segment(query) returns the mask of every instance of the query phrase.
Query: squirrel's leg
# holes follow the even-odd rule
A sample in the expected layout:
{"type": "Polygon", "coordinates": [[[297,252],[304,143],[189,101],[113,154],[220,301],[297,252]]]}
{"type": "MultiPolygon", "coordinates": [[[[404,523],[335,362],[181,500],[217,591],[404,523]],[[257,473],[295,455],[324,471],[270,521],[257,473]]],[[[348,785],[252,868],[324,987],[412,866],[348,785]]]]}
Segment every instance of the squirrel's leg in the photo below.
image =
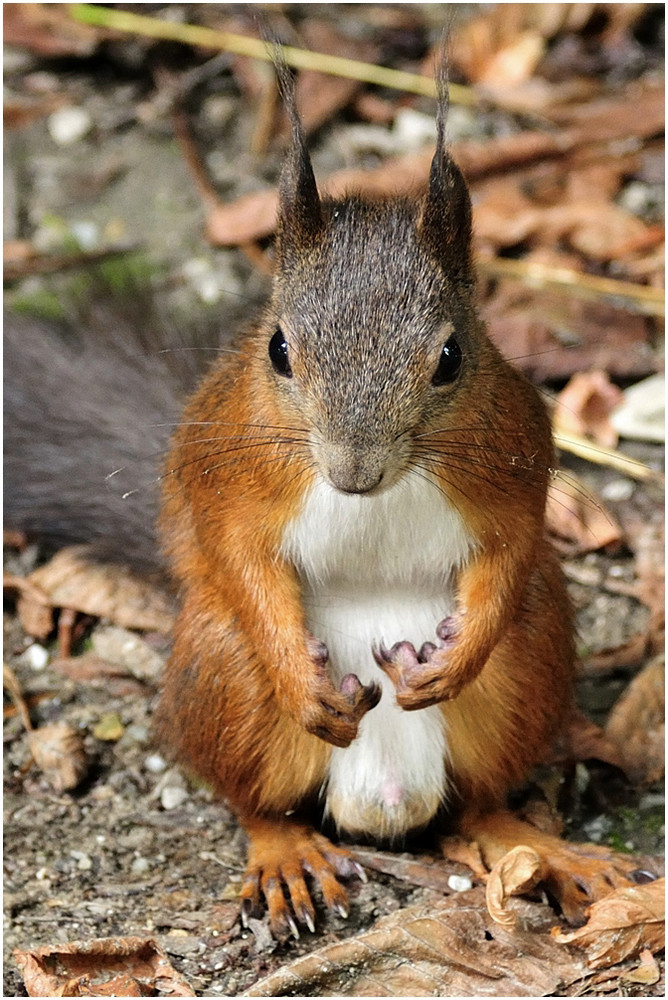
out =
{"type": "Polygon", "coordinates": [[[638,863],[595,845],[575,845],[543,832],[505,810],[505,794],[525,781],[534,765],[550,760],[551,750],[572,709],[572,681],[574,670],[574,655],[570,617],[561,575],[554,557],[533,577],[518,615],[490,657],[480,676],[463,690],[457,699],[441,706],[446,722],[453,780],[463,806],[459,824],[461,834],[477,841],[485,862],[491,866],[516,845],[531,846],[540,856],[547,886],[568,920],[582,920],[585,907],[621,884],[628,884],[628,875],[638,863]]]}
{"type": "MultiPolygon", "coordinates": [[[[408,642],[398,642],[389,651],[383,648],[374,653],[377,662],[394,683],[398,704],[407,711],[416,710],[454,699],[485,670],[488,659],[513,620],[522,613],[522,599],[531,588],[540,589],[544,563],[548,564],[547,573],[554,578],[552,552],[544,545],[537,551],[524,553],[518,543],[504,548],[495,544],[480,553],[458,574],[458,611],[434,625],[434,636],[427,636],[419,652],[408,642]],[[533,574],[538,581],[527,581],[522,565],[528,561],[539,567],[533,574]]],[[[564,596],[562,619],[555,624],[561,634],[571,626],[568,599],[564,596]]]]}
{"type": "Polygon", "coordinates": [[[242,916],[258,913],[264,895],[273,929],[279,934],[297,929],[290,905],[298,921],[311,928],[315,912],[303,873],[308,872],[320,886],[326,904],[340,915],[347,911],[347,895],[337,878],[363,874],[361,868],[347,851],[336,847],[306,823],[287,815],[316,800],[326,776],[331,749],[328,744],[303,730],[277,702],[269,676],[231,612],[218,607],[215,616],[191,599],[187,600],[176,626],[173,653],[165,671],[162,694],[154,723],[160,741],[184,766],[212,785],[238,815],[250,838],[248,865],[242,891],[242,916]]]}

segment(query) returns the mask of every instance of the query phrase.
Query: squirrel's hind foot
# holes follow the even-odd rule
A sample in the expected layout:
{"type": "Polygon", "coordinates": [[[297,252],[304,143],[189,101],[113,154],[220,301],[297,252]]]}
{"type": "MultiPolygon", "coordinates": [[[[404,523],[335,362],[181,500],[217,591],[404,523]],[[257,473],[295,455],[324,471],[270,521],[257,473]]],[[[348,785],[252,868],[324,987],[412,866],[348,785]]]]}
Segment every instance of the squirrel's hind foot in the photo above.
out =
{"type": "Polygon", "coordinates": [[[586,921],[585,910],[592,904],[620,888],[635,884],[634,873],[638,868],[637,859],[596,844],[567,842],[553,835],[546,833],[505,811],[499,811],[466,818],[461,824],[463,832],[477,843],[484,861],[490,868],[502,866],[504,857],[515,848],[522,845],[530,848],[537,854],[540,864],[540,882],[560,909],[565,921],[578,926],[586,921]]]}
{"type": "Polygon", "coordinates": [[[308,826],[281,818],[274,820],[263,818],[244,822],[250,838],[248,862],[242,885],[241,898],[241,919],[245,926],[250,916],[261,916],[266,904],[272,931],[278,939],[290,935],[299,939],[299,923],[314,933],[316,915],[312,897],[305,876],[309,875],[319,887],[327,908],[343,918],[348,917],[348,894],[338,879],[353,877],[366,881],[364,870],[347,850],[335,846],[327,838],[308,826]]]}

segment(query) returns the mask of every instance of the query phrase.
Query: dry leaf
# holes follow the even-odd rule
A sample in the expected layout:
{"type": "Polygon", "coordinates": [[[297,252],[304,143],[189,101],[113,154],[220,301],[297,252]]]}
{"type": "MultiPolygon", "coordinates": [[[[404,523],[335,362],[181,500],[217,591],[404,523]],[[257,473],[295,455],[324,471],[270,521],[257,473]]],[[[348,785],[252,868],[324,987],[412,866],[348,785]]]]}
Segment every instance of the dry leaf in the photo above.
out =
{"type": "Polygon", "coordinates": [[[509,933],[490,919],[482,887],[441,899],[434,894],[427,902],[398,911],[379,920],[371,930],[344,941],[331,944],[283,966],[247,990],[244,996],[492,996],[534,996],[561,995],[558,989],[584,976],[584,962],[577,956],[558,949],[547,930],[554,918],[548,907],[522,900],[516,900],[520,926],[532,928],[509,933]]]}
{"type": "Polygon", "coordinates": [[[588,920],[586,925],[573,932],[563,932],[556,927],[553,931],[553,937],[559,943],[573,945],[584,950],[590,967],[602,968],[639,955],[644,948],[656,953],[665,947],[665,878],[650,883],[618,890],[587,909],[588,920]]]}
{"type": "Polygon", "coordinates": [[[172,606],[164,590],[133,574],[129,568],[113,564],[103,565],[87,558],[87,545],[66,547],[56,554],[50,562],[31,573],[27,579],[45,593],[54,607],[70,608],[97,617],[104,617],[124,627],[170,633],[174,618],[172,606]]]}
{"type": "Polygon", "coordinates": [[[17,611],[23,628],[29,635],[43,640],[53,631],[54,623],[52,606],[49,597],[40,586],[21,576],[5,573],[3,577],[3,585],[5,589],[14,589],[18,590],[17,611]]]}
{"type": "Polygon", "coordinates": [[[574,710],[568,724],[568,728],[564,736],[564,754],[573,761],[585,761],[595,759],[624,770],[625,766],[622,752],[617,743],[599,726],[587,718],[578,710],[574,710]]]}
{"type": "Polygon", "coordinates": [[[166,954],[154,940],[135,937],[94,939],[51,947],[47,946],[29,951],[15,950],[14,955],[24,980],[29,996],[39,997],[76,996],[195,996],[194,992],[172,966],[166,954]]]}
{"type": "Polygon", "coordinates": [[[617,433],[626,438],[644,441],[665,442],[665,401],[666,395],[665,374],[659,373],[630,387],[622,393],[622,401],[611,416],[612,425],[617,433]]]}
{"type": "Polygon", "coordinates": [[[618,545],[622,539],[621,527],[610,512],[573,473],[559,470],[549,487],[546,510],[546,521],[548,530],[553,537],[558,548],[571,555],[593,551],[612,545],[618,545]]]}
{"type": "Polygon", "coordinates": [[[606,736],[618,750],[624,770],[634,784],[651,784],[661,779],[665,771],[665,664],[663,654],[649,663],[631,682],[614,706],[605,727],[606,736]]]}
{"type": "Polygon", "coordinates": [[[110,31],[87,25],[71,17],[67,3],[12,3],[3,6],[3,24],[5,44],[27,49],[40,55],[52,57],[73,56],[86,57],[92,55],[101,39],[110,36],[110,31]]]}
{"type": "Polygon", "coordinates": [[[465,872],[461,864],[452,863],[452,859],[425,855],[402,855],[366,848],[355,847],[355,854],[364,867],[385,873],[403,881],[435,890],[447,894],[453,891],[449,881],[453,875],[460,875],[465,872]]]}
{"type": "MultiPolygon", "coordinates": [[[[358,81],[307,70],[299,72],[296,84],[296,101],[301,114],[303,127],[307,136],[318,129],[352,101],[363,85],[358,81]]],[[[333,22],[322,19],[307,18],[301,26],[302,45],[312,51],[374,63],[378,55],[378,45],[366,39],[359,39],[340,33],[333,22]]]]}
{"type": "Polygon", "coordinates": [[[29,746],[33,759],[57,792],[74,789],[85,776],[88,770],[88,762],[81,733],[75,730],[65,722],[55,722],[30,731],[28,735],[29,746]]]}
{"type": "Polygon", "coordinates": [[[528,892],[541,881],[545,874],[543,862],[537,852],[528,846],[518,845],[502,857],[491,869],[486,887],[486,902],[491,918],[510,931],[516,926],[517,918],[515,911],[507,908],[507,902],[510,897],[528,892]]]}
{"type": "Polygon", "coordinates": [[[626,982],[644,985],[645,986],[653,985],[659,981],[661,974],[658,964],[652,954],[648,949],[644,949],[640,955],[640,965],[633,969],[622,973],[620,979],[626,982]]]}
{"type": "Polygon", "coordinates": [[[562,31],[577,31],[589,20],[595,5],[590,4],[536,3],[507,3],[499,7],[479,14],[454,32],[452,40],[452,56],[454,64],[472,81],[506,85],[517,83],[529,77],[536,68],[546,42],[562,31]],[[520,62],[517,70],[512,67],[513,55],[520,62]]]}
{"type": "Polygon", "coordinates": [[[623,394],[610,380],[606,372],[599,370],[575,373],[556,399],[556,404],[553,414],[553,426],[557,433],[573,433],[590,438],[604,447],[615,447],[617,443],[617,434],[610,418],[613,410],[623,400],[623,394]]]}

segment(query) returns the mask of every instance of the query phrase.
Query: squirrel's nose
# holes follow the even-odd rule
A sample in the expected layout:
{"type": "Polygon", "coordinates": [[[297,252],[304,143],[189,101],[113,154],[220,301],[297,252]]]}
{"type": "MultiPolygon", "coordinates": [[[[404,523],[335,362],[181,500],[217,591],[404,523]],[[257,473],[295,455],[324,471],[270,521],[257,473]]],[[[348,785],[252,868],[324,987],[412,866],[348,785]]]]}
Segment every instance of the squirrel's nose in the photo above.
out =
{"type": "Polygon", "coordinates": [[[330,470],[329,477],[331,484],[338,490],[343,493],[351,495],[357,495],[370,493],[380,486],[383,479],[383,473],[373,477],[365,477],[343,476],[330,470]]]}

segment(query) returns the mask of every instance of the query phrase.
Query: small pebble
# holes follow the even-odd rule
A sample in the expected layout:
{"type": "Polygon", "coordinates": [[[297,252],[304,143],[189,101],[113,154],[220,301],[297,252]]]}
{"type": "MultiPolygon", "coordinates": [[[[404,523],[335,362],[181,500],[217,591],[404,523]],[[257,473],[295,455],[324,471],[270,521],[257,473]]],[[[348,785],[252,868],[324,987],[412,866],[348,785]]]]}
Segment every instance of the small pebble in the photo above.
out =
{"type": "Polygon", "coordinates": [[[155,774],[163,773],[167,766],[166,762],[160,754],[155,753],[148,756],[145,760],[145,765],[148,771],[155,774]]]}
{"type": "Polygon", "coordinates": [[[80,220],[72,223],[70,227],[71,232],[77,241],[82,250],[92,250],[96,248],[100,245],[100,237],[99,228],[96,223],[86,220],[80,220]]]}
{"type": "Polygon", "coordinates": [[[82,871],[86,871],[92,869],[92,861],[90,857],[83,852],[72,850],[69,855],[77,862],[77,868],[82,871]]]}
{"type": "Polygon", "coordinates": [[[87,111],[81,108],[73,107],[67,107],[59,110],[50,115],[47,123],[50,135],[56,144],[60,146],[65,146],[75,143],[86,135],[91,128],[92,124],[91,118],[87,111]]]}
{"type": "Polygon", "coordinates": [[[141,857],[137,857],[132,861],[131,868],[133,874],[140,875],[145,874],[149,869],[150,865],[148,859],[141,857]]]}
{"type": "Polygon", "coordinates": [[[471,889],[473,884],[471,879],[469,876],[455,875],[451,875],[448,879],[448,885],[454,892],[463,892],[471,889]]]}
{"type": "Polygon", "coordinates": [[[30,667],[35,670],[41,670],[45,668],[49,659],[49,654],[46,648],[35,642],[25,650],[23,657],[30,667]]]}
{"type": "Polygon", "coordinates": [[[178,786],[168,785],[161,790],[160,801],[163,808],[167,811],[177,808],[188,800],[189,796],[187,790],[178,786]]]}
{"type": "Polygon", "coordinates": [[[629,479],[615,479],[608,483],[602,488],[601,493],[602,498],[607,501],[616,502],[622,501],[630,499],[633,494],[635,487],[634,483],[629,479]]]}

